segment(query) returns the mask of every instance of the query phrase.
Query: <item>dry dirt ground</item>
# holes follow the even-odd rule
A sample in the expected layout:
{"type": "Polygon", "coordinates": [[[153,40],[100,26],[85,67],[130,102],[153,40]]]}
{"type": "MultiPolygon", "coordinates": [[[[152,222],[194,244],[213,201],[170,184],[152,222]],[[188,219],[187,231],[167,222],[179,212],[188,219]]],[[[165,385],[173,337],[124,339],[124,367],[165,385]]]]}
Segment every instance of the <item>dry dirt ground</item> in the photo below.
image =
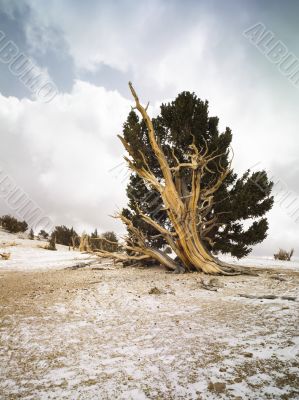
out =
{"type": "Polygon", "coordinates": [[[173,275],[158,268],[146,269],[125,269],[106,264],[81,268],[52,271],[18,272],[0,271],[0,399],[7,399],[232,399],[299,399],[299,369],[298,294],[299,272],[288,270],[264,270],[257,276],[220,277],[210,283],[207,290],[203,288],[200,274],[173,275]],[[240,297],[240,293],[258,296],[274,294],[279,298],[265,299],[240,297]],[[287,295],[298,299],[281,299],[287,295]]]}

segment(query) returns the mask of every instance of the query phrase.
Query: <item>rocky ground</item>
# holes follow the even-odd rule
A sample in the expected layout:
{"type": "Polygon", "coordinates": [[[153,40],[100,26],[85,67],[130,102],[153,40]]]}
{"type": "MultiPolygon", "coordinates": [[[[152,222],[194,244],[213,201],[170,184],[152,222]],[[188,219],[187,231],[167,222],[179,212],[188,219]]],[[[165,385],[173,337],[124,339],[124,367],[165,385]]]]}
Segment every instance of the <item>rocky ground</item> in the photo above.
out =
{"type": "Polygon", "coordinates": [[[213,279],[196,273],[181,275],[170,274],[161,269],[117,268],[107,261],[93,266],[39,271],[18,271],[0,270],[0,399],[217,399],[299,399],[299,369],[298,294],[299,272],[294,270],[268,269],[259,272],[259,276],[217,277],[213,279]]]}

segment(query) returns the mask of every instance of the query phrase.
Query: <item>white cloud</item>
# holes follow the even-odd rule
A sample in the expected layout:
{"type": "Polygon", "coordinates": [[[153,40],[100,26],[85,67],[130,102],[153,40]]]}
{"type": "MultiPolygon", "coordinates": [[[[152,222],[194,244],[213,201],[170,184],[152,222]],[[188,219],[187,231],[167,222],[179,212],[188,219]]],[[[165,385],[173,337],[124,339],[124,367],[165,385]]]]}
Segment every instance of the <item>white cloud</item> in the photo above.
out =
{"type": "Polygon", "coordinates": [[[116,207],[125,204],[125,183],[117,176],[124,173],[120,167],[113,170],[121,162],[123,151],[122,146],[116,136],[122,129],[122,125],[130,109],[130,102],[115,91],[109,91],[78,80],[70,94],[59,94],[49,105],[24,99],[0,97],[0,121],[2,129],[1,140],[1,164],[20,186],[53,218],[55,223],[73,224],[82,229],[96,226],[105,230],[118,227],[108,215],[114,213],[116,207]]]}

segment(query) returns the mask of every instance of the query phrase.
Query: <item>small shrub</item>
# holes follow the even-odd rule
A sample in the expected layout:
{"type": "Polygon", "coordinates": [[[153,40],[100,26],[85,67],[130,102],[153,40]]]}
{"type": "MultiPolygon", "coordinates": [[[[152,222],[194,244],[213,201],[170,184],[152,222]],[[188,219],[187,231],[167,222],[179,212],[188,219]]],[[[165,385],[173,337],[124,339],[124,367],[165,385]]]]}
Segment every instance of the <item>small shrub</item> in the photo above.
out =
{"type": "Polygon", "coordinates": [[[0,253],[0,257],[4,260],[6,260],[10,259],[11,253],[0,253]]]}
{"type": "Polygon", "coordinates": [[[34,232],[32,228],[31,227],[28,237],[30,240],[34,240],[35,236],[34,238],[34,232]]]}
{"type": "Polygon", "coordinates": [[[56,238],[55,234],[52,233],[49,239],[48,243],[44,248],[48,250],[56,251],[57,250],[56,245],[56,238]]]}
{"type": "Polygon", "coordinates": [[[279,249],[278,253],[274,254],[274,259],[277,260],[290,261],[294,253],[294,249],[291,249],[289,252],[283,249],[279,249]]]}
{"type": "Polygon", "coordinates": [[[9,215],[6,215],[0,218],[0,223],[2,227],[3,228],[9,232],[11,233],[15,233],[24,232],[28,229],[28,223],[27,225],[26,221],[19,221],[15,218],[9,215]]]}

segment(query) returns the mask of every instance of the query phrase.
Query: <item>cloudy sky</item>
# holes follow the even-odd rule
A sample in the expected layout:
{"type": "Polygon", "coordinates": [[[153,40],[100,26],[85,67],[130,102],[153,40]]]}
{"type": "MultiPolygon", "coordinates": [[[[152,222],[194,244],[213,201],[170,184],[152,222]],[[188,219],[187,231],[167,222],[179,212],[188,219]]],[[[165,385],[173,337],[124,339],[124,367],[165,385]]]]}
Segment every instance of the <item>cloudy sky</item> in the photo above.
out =
{"type": "MultiPolygon", "coordinates": [[[[253,166],[268,170],[276,183],[276,205],[269,214],[270,229],[267,240],[255,248],[254,254],[269,255],[280,246],[299,250],[299,183],[298,179],[299,127],[298,99],[299,89],[295,78],[289,79],[292,71],[280,70],[279,60],[290,56],[295,67],[299,56],[298,25],[299,1],[237,0],[215,1],[119,0],[77,0],[0,0],[0,171],[8,176],[57,224],[72,225],[80,231],[98,227],[100,231],[111,229],[121,232],[121,226],[108,216],[126,203],[125,189],[126,171],[122,163],[123,149],[117,138],[132,102],[126,82],[132,81],[144,102],[151,101],[153,113],[162,101],[171,100],[182,90],[194,91],[200,97],[210,101],[210,115],[219,115],[222,128],[229,126],[233,130],[234,166],[239,173],[253,166]],[[9,41],[14,47],[10,56],[22,56],[31,62],[57,90],[47,103],[37,96],[12,69],[8,54],[3,50],[9,41]],[[283,50],[266,55],[278,41],[283,50]],[[258,46],[256,40],[262,34],[271,39],[258,46]],[[258,29],[243,33],[259,23],[258,29]]],[[[11,212],[3,195],[0,199],[0,213],[11,212]]]]}

